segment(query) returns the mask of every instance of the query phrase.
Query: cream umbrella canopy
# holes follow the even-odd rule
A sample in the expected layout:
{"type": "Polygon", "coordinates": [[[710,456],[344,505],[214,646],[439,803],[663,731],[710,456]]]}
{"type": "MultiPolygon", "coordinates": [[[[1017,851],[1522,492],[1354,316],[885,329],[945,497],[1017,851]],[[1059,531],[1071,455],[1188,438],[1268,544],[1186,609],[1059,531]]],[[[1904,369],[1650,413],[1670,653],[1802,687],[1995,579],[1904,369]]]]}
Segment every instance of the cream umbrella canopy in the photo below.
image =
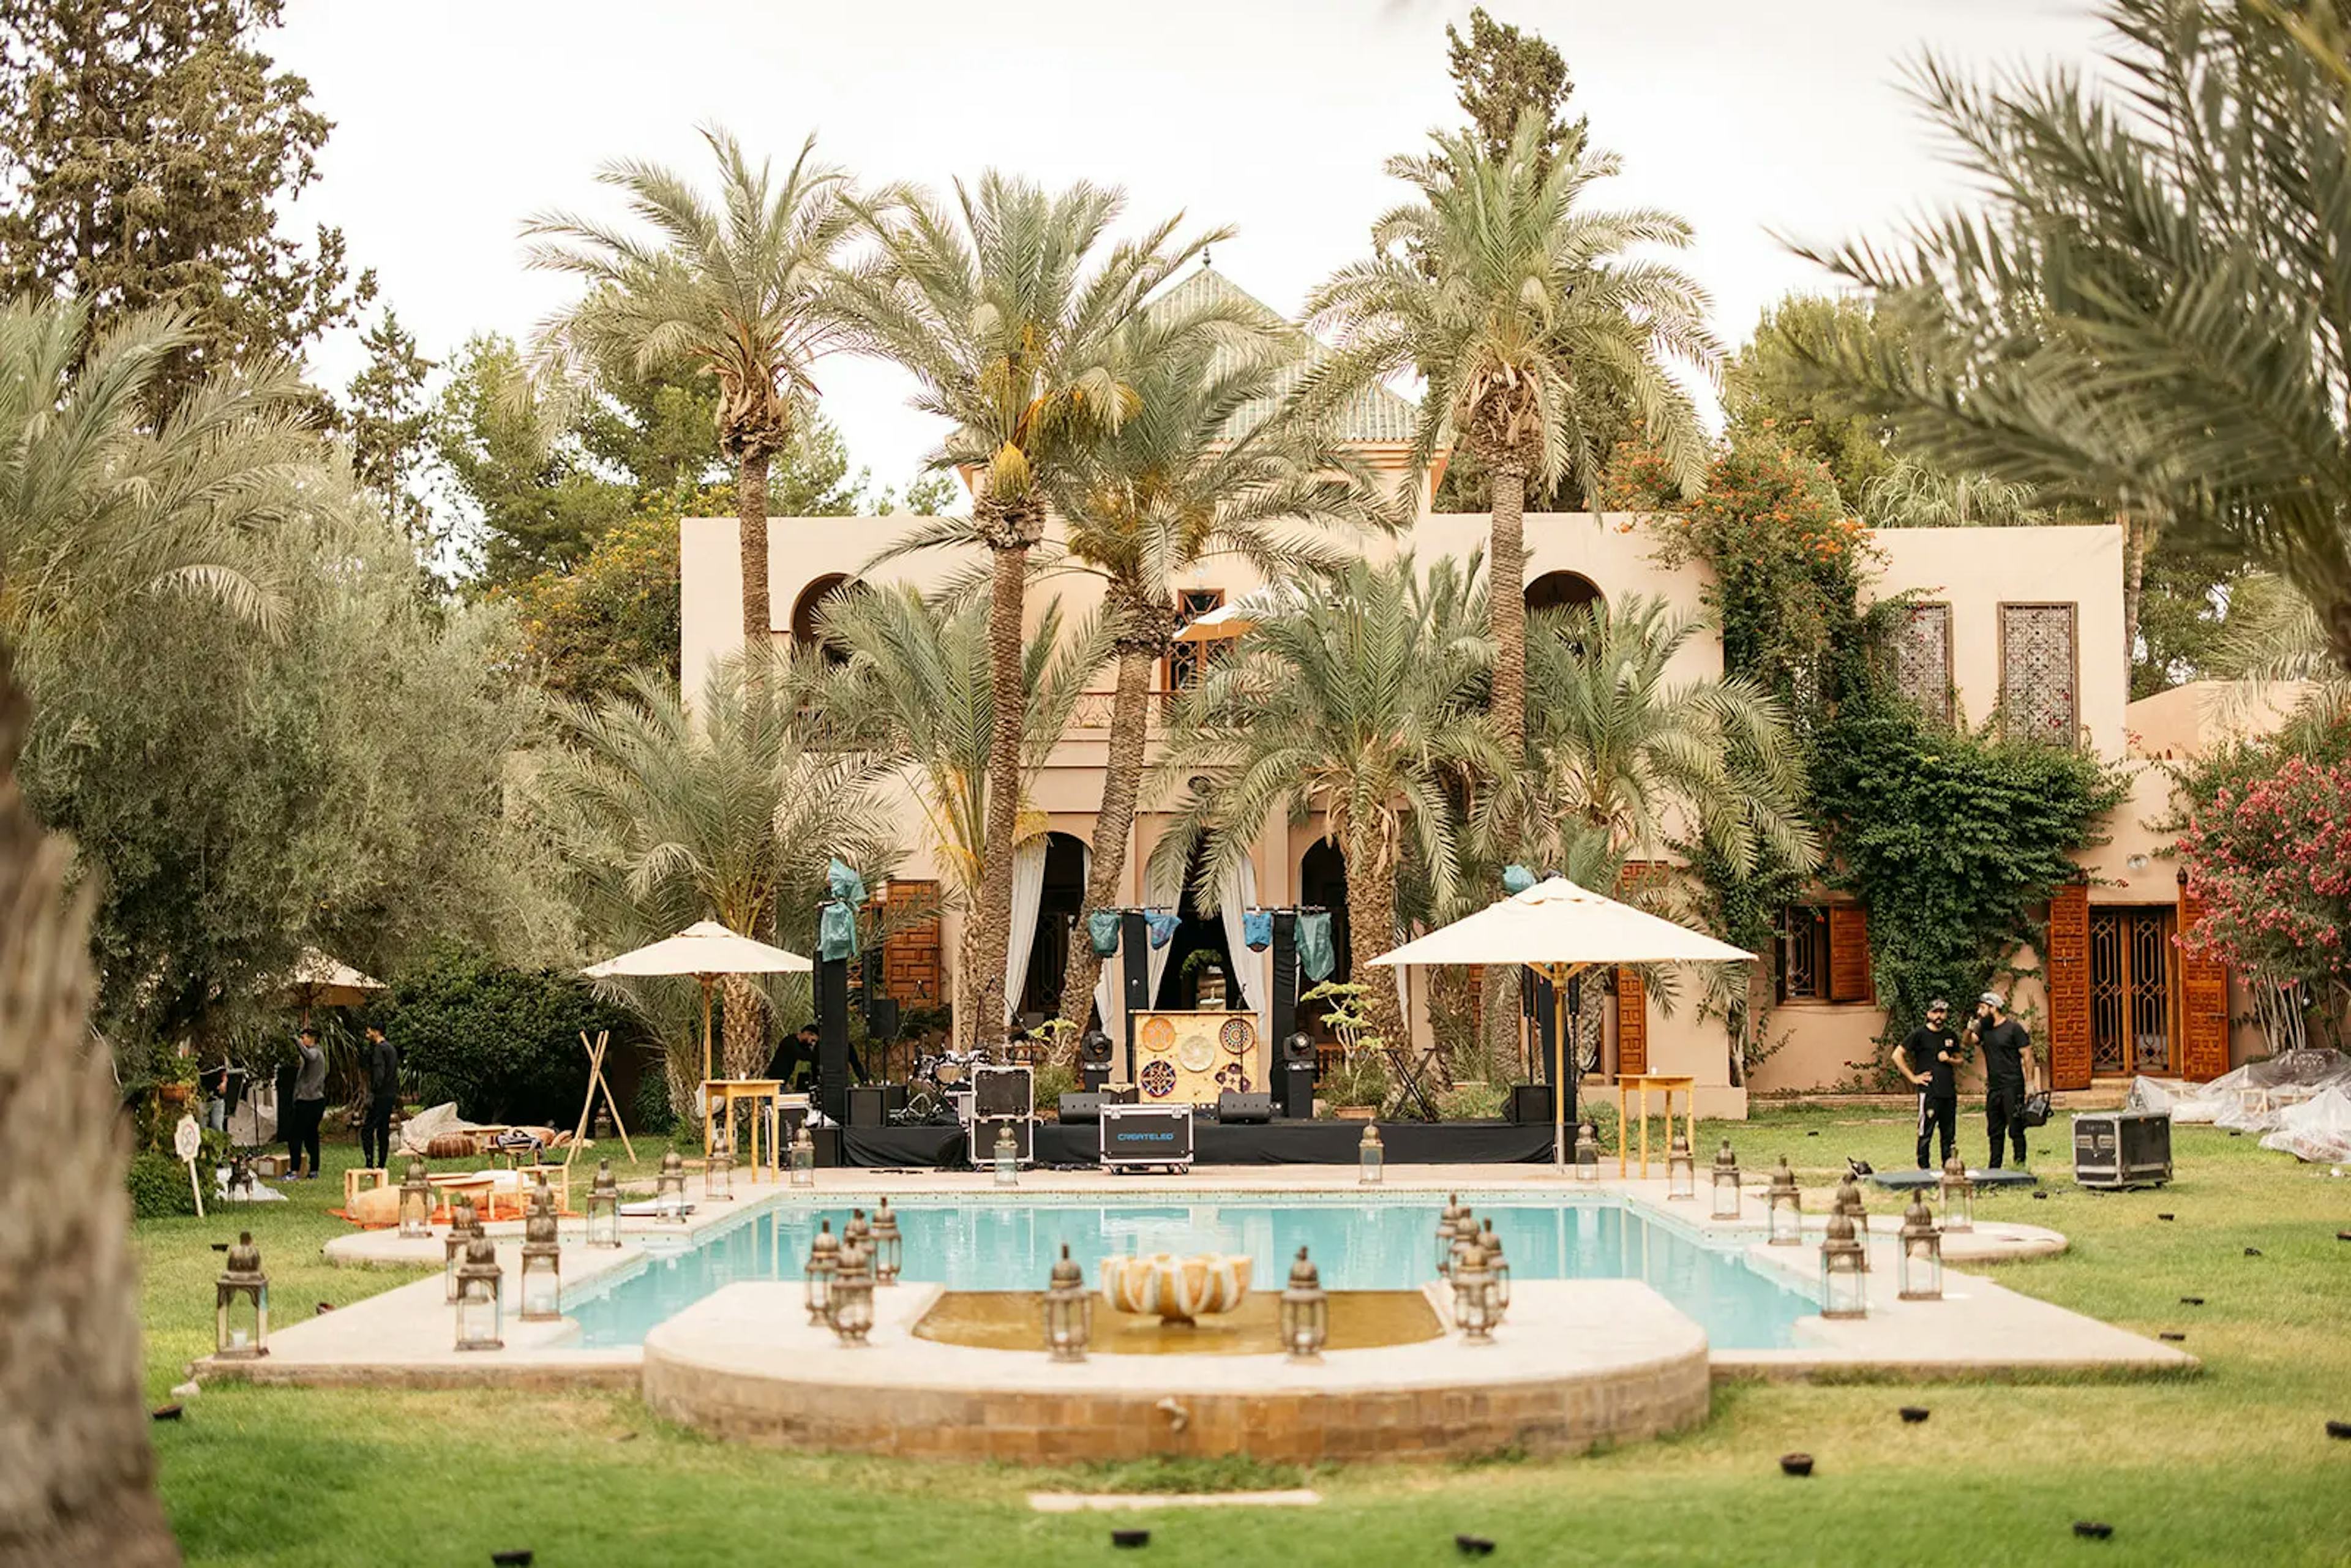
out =
{"type": "MultiPolygon", "coordinates": [[[[1554,874],[1491,906],[1370,960],[1375,966],[1483,965],[1517,964],[1530,967],[1553,983],[1555,997],[1563,997],[1567,983],[1587,968],[1670,962],[1716,962],[1752,960],[1754,954],[1630,906],[1554,874]]],[[[1564,1071],[1566,1033],[1563,1022],[1554,1031],[1554,1164],[1565,1164],[1566,1097],[1573,1092],[1564,1071]]]]}
{"type": "Polygon", "coordinates": [[[692,977],[701,984],[705,1040],[705,1081],[712,1077],[711,991],[719,977],[737,974],[810,973],[813,963],[802,956],[746,937],[712,920],[695,924],[679,934],[587,967],[581,972],[591,978],[671,977],[692,977]]]}
{"type": "Polygon", "coordinates": [[[278,992],[300,1010],[306,1027],[313,1008],[342,1008],[361,1006],[371,994],[385,990],[384,984],[314,948],[303,947],[294,967],[278,985],[278,992]]]}

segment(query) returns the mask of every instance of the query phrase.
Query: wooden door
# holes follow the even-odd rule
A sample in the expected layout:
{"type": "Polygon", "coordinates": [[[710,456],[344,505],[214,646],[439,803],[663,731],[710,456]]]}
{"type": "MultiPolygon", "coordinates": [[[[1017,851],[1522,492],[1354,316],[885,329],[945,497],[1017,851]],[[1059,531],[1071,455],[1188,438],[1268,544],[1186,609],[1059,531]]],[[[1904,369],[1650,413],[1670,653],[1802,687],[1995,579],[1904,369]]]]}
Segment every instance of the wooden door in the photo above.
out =
{"type": "Polygon", "coordinates": [[[2091,945],[2087,883],[2074,882],[2057,888],[2052,894],[2044,946],[2050,1012],[2047,1048],[2051,1086],[2064,1091],[2087,1088],[2093,1077],[2091,945]]]}
{"type": "Polygon", "coordinates": [[[2177,1074],[2179,1033],[2174,1021],[2172,961],[2176,911],[2168,905],[2101,906],[2088,911],[2089,1034],[2093,1071],[2102,1076],[2145,1074],[2168,1076],[2177,1074]]]}

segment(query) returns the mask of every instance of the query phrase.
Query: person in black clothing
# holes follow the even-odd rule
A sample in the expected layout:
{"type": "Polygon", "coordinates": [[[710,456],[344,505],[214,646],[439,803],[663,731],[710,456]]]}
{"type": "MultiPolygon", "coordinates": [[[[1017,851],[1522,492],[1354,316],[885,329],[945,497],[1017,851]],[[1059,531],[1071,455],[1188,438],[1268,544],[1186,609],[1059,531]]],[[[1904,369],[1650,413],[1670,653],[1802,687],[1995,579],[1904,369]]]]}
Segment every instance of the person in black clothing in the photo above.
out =
{"type": "MultiPolygon", "coordinates": [[[[770,1064],[769,1075],[791,1086],[801,1071],[805,1067],[807,1092],[812,1094],[820,1092],[820,1028],[812,1021],[803,1025],[779,1046],[770,1064]]],[[[846,1054],[852,1082],[869,1081],[863,1065],[852,1044],[846,1054]]]]}
{"type": "Polygon", "coordinates": [[[290,1107],[280,1113],[289,1155],[289,1179],[316,1179],[320,1173],[320,1127],[325,1108],[327,1066],[315,1029],[306,1026],[297,1034],[297,1059],[292,1078],[290,1107]],[[309,1167],[306,1176],[300,1166],[307,1153],[309,1167]]]}
{"type": "Polygon", "coordinates": [[[369,1168],[388,1168],[391,1148],[391,1120],[398,1106],[401,1056],[380,1025],[369,1024],[365,1030],[366,1042],[362,1062],[369,1097],[360,1129],[364,1162],[369,1168]]]}
{"type": "Polygon", "coordinates": [[[1918,1092],[1916,1159],[1918,1169],[1929,1170],[1930,1138],[1938,1128],[1941,1159],[1947,1162],[1955,1152],[1957,1114],[1955,1071],[1963,1055],[1958,1036],[1945,1026],[1949,1003],[1938,998],[1928,1004],[1925,1024],[1913,1030],[1896,1048],[1895,1063],[1918,1092]]]}
{"type": "Polygon", "coordinates": [[[2004,1143],[2012,1142],[2015,1159],[2021,1169],[2028,1159],[2022,1114],[2023,1104],[2035,1071],[2030,1036],[2022,1024],[2006,1013],[2003,1000],[1997,993],[1986,992],[1980,998],[1970,1033],[1983,1051],[1987,1079],[1986,1114],[1990,1142],[1989,1169],[2002,1169],[2004,1143]]]}

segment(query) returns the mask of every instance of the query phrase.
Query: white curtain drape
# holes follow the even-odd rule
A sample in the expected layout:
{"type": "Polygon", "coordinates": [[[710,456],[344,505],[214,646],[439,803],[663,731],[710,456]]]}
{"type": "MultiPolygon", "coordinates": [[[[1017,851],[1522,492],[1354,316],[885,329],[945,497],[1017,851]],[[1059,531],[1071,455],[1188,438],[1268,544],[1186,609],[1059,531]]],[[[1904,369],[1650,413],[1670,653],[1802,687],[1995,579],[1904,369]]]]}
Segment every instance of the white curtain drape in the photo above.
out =
{"type": "Polygon", "coordinates": [[[1218,890],[1219,919],[1233,968],[1233,977],[1242,1008],[1257,1014],[1259,1040],[1265,1040],[1270,1026],[1266,1012],[1270,993],[1266,971],[1270,955],[1252,952],[1245,943],[1243,915],[1256,904],[1256,882],[1252,862],[1245,857],[1228,873],[1218,890]]]}
{"type": "Polygon", "coordinates": [[[1049,835],[1039,834],[1017,845],[1013,861],[1011,925],[1006,961],[1005,995],[1008,1019],[1017,1014],[1034,944],[1049,846],[1049,835]]]}

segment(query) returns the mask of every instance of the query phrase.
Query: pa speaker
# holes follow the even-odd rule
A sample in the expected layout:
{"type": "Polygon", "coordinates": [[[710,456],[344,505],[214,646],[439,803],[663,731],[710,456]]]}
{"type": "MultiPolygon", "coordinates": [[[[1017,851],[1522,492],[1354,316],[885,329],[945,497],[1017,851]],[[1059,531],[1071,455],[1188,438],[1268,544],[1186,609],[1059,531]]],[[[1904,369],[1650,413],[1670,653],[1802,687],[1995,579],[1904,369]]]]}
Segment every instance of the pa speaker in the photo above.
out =
{"type": "Polygon", "coordinates": [[[861,1128],[887,1125],[889,1095],[883,1085],[853,1085],[848,1091],[848,1126],[861,1128]]]}
{"type": "Polygon", "coordinates": [[[1220,1092],[1217,1102],[1217,1120],[1224,1124],[1263,1124],[1270,1121],[1273,1113],[1272,1096],[1269,1093],[1227,1092],[1220,1092]]]}
{"type": "Polygon", "coordinates": [[[1524,1125],[1550,1125],[1554,1118],[1552,1085],[1545,1083],[1515,1085],[1510,1092],[1508,1112],[1510,1122],[1524,1125]]]}
{"type": "Polygon", "coordinates": [[[1311,1061],[1305,1064],[1290,1064],[1284,1067],[1280,1080],[1282,1096],[1282,1116],[1290,1120],[1310,1120],[1313,1115],[1314,1068],[1311,1061]]]}
{"type": "Polygon", "coordinates": [[[1102,1066],[1081,1065],[1080,1069],[1080,1082],[1081,1090],[1090,1093],[1100,1094],[1106,1089],[1111,1074],[1111,1067],[1106,1064],[1102,1066]]]}
{"type": "Polygon", "coordinates": [[[1034,1110],[1033,1069],[1028,1066],[979,1065],[974,1069],[975,1113],[981,1116],[1029,1116],[1034,1110]]]}
{"type": "Polygon", "coordinates": [[[893,1040],[900,1031],[900,1003],[894,997],[876,996],[871,999],[866,1009],[869,1036],[872,1040],[884,1042],[893,1040]]]}
{"type": "Polygon", "coordinates": [[[1313,1065],[1316,1060],[1316,1048],[1311,1037],[1301,1030],[1290,1034],[1283,1040],[1281,1054],[1283,1062],[1288,1065],[1313,1065]]]}

